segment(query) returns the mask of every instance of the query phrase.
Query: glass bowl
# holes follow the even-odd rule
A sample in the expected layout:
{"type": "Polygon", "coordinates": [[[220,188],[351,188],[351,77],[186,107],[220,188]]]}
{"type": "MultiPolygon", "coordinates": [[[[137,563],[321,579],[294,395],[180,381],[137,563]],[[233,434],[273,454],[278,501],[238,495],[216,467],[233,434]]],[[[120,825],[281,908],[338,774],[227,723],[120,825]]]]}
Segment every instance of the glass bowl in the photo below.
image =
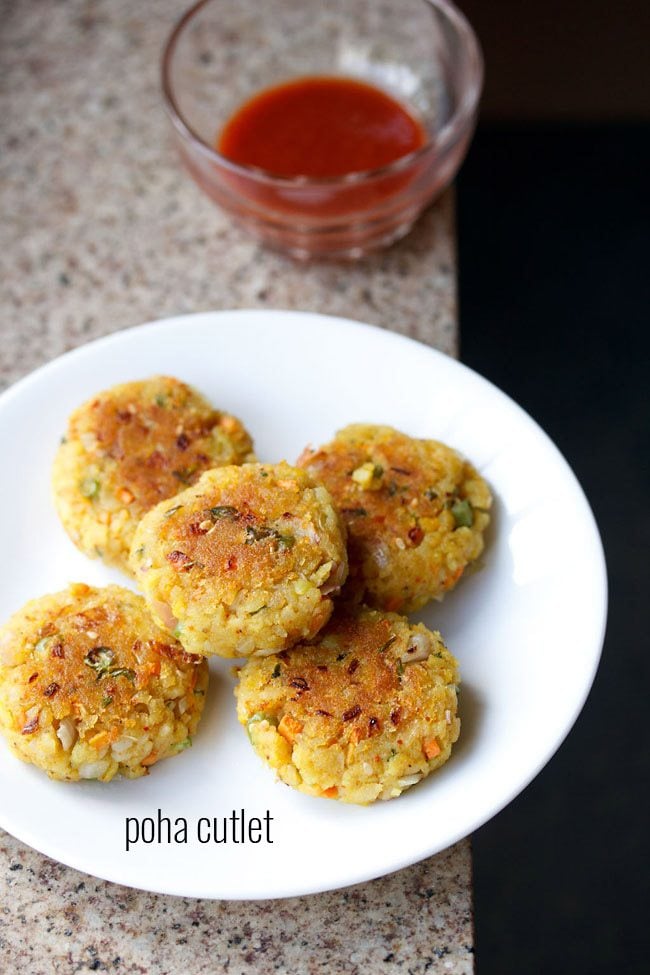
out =
{"type": "Polygon", "coordinates": [[[162,64],[162,88],[175,139],[187,169],[204,192],[261,241],[303,259],[321,256],[357,258],[406,234],[424,208],[451,182],[466,152],[473,131],[482,82],[482,58],[475,35],[463,15],[448,0],[327,0],[201,0],[180,19],[165,47],[162,64]],[[286,177],[228,160],[214,148],[222,127],[239,107],[262,89],[302,76],[340,76],[362,80],[380,88],[411,109],[425,128],[426,142],[415,151],[382,168],[330,178],[286,177]]]}

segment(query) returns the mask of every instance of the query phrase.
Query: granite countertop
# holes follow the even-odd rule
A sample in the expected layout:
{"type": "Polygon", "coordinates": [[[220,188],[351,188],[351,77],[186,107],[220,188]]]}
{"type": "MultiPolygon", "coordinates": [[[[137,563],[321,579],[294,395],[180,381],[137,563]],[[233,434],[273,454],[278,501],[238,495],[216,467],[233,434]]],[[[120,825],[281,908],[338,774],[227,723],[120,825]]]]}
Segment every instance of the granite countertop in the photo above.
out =
{"type": "MultiPolygon", "coordinates": [[[[3,219],[0,225],[0,385],[4,387],[60,353],[104,334],[145,321],[198,310],[245,307],[295,308],[348,316],[400,331],[454,355],[457,343],[453,201],[449,194],[425,214],[409,237],[391,249],[353,265],[300,265],[258,247],[205,199],[177,165],[158,94],[158,57],[165,37],[182,6],[169,0],[144,0],[136,6],[126,0],[42,0],[38,3],[5,5],[0,57],[3,73],[0,191],[3,219]]],[[[156,895],[93,879],[45,858],[0,830],[0,970],[35,975],[104,971],[114,973],[292,973],[380,973],[473,972],[470,841],[396,874],[341,891],[273,902],[210,902],[156,895]]]]}

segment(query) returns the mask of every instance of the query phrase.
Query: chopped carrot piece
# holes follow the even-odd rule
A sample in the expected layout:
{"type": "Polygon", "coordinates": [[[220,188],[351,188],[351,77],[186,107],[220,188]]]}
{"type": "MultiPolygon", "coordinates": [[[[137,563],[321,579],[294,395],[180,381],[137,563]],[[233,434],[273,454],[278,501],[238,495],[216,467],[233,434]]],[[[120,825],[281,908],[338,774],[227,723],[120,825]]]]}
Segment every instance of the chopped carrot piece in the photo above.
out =
{"type": "Polygon", "coordinates": [[[443,586],[445,589],[449,589],[458,582],[464,571],[464,566],[461,566],[453,572],[448,575],[445,580],[443,586]]]}
{"type": "Polygon", "coordinates": [[[95,734],[89,741],[89,744],[96,749],[100,749],[105,746],[109,744],[110,740],[109,734],[106,731],[95,734]]]}
{"type": "Polygon", "coordinates": [[[278,733],[284,737],[288,741],[293,744],[297,735],[302,731],[303,727],[302,723],[289,715],[285,714],[279,723],[278,728],[278,733]]]}
{"type": "Polygon", "coordinates": [[[396,612],[400,609],[403,604],[403,598],[398,596],[392,597],[386,601],[385,606],[386,610],[392,612],[396,612]]]}
{"type": "Polygon", "coordinates": [[[326,789],[322,790],[322,796],[328,798],[336,798],[338,794],[338,789],[335,785],[326,789]]]}
{"type": "Polygon", "coordinates": [[[441,749],[436,739],[432,737],[432,739],[425,741],[423,747],[425,755],[429,759],[433,759],[441,753],[441,749]]]}
{"type": "Polygon", "coordinates": [[[83,583],[73,583],[68,587],[72,595],[82,597],[86,595],[90,592],[90,587],[83,583]]]}
{"type": "Polygon", "coordinates": [[[158,754],[156,751],[152,751],[147,757],[142,760],[141,765],[148,766],[154,764],[158,758],[158,754]]]}

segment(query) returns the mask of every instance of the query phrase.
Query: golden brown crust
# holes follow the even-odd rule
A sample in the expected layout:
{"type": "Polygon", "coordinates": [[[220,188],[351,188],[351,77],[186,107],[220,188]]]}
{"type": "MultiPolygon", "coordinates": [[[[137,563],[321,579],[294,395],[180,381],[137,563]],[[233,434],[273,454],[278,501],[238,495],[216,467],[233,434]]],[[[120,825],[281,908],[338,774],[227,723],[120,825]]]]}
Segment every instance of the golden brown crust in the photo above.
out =
{"type": "Polygon", "coordinates": [[[118,482],[135,496],[130,503],[142,514],[164,499],[171,497],[189,485],[195,483],[203,472],[213,466],[214,460],[212,454],[213,432],[217,427],[237,442],[237,448],[243,457],[252,452],[252,442],[240,422],[233,417],[214,409],[188,386],[170,377],[157,377],[153,380],[119,386],[99,395],[71,416],[67,437],[75,440],[88,433],[93,434],[99,444],[95,454],[114,461],[112,477],[119,492],[118,482]]]}
{"type": "Polygon", "coordinates": [[[34,763],[58,779],[98,778],[107,781],[118,773],[131,777],[143,776],[155,762],[188,746],[197,726],[203,707],[208,678],[206,661],[186,653],[178,642],[161,631],[148,614],[142,597],[115,585],[100,589],[76,583],[65,591],[30,601],[0,629],[0,728],[19,757],[34,763]]]}
{"type": "Polygon", "coordinates": [[[323,639],[336,640],[336,646],[324,647],[320,640],[317,654],[311,646],[301,646],[285,653],[280,659],[279,686],[289,690],[282,712],[300,720],[313,719],[314,728],[324,735],[335,734],[337,738],[360,740],[379,732],[390,713],[391,704],[402,683],[397,672],[394,653],[383,650],[392,638],[391,621],[378,615],[361,621],[358,617],[338,614],[335,622],[327,628],[323,639]]]}
{"type": "Polygon", "coordinates": [[[188,686],[192,687],[196,681],[201,658],[186,653],[178,641],[151,625],[149,634],[125,627],[125,621],[141,598],[112,587],[108,590],[95,590],[82,584],[76,584],[71,601],[61,602],[42,624],[35,618],[32,650],[22,647],[25,658],[20,665],[25,675],[23,700],[25,711],[47,702],[55,718],[60,719],[72,713],[76,718],[88,713],[101,713],[109,697],[112,710],[117,714],[129,710],[133,692],[145,689],[160,675],[162,658],[166,658],[188,676],[188,686]]]}
{"type": "Polygon", "coordinates": [[[286,652],[247,663],[240,673],[240,684],[236,691],[239,720],[247,725],[255,749],[287,783],[309,793],[360,803],[396,795],[445,761],[458,734],[456,711],[457,664],[439,636],[392,613],[341,607],[313,642],[299,644],[286,652]]]}
{"type": "Polygon", "coordinates": [[[230,591],[231,580],[238,589],[242,584],[249,588],[276,584],[301,564],[313,541],[301,529],[301,522],[306,512],[303,491],[313,484],[306,474],[301,471],[275,480],[271,492],[264,491],[265,478],[243,478],[224,483],[217,496],[209,491],[201,498],[200,494],[191,505],[185,504],[168,521],[182,551],[175,557],[173,551],[167,554],[167,560],[181,572],[192,572],[222,579],[230,591]]]}
{"type": "Polygon", "coordinates": [[[145,513],[162,500],[170,498],[197,481],[204,471],[220,465],[241,463],[253,459],[251,438],[239,420],[214,408],[191,387],[171,377],[158,376],[150,379],[119,385],[100,393],[75,411],[70,418],[67,431],[55,462],[54,473],[55,500],[65,527],[75,543],[88,554],[124,568],[135,527],[145,513]]]}
{"type": "Polygon", "coordinates": [[[284,463],[276,465],[249,464],[206,472],[197,485],[176,497],[171,504],[160,504],[143,519],[135,535],[130,563],[154,614],[167,627],[179,626],[178,634],[184,645],[195,652],[241,657],[281,649],[318,631],[332,612],[331,594],[339,590],[347,572],[344,530],[327,491],[306,473],[284,463]]]}

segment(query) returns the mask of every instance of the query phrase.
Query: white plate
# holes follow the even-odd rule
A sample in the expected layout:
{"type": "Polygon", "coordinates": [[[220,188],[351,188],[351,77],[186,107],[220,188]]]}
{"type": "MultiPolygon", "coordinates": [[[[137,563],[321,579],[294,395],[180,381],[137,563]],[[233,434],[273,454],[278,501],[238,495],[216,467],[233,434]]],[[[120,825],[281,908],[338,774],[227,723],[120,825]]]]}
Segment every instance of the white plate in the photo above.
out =
{"type": "Polygon", "coordinates": [[[294,459],[305,445],[328,441],[336,429],[354,421],[385,422],[416,436],[443,439],[467,455],[491,483],[497,502],[482,571],[469,576],[444,602],[422,612],[421,619],[440,630],[461,664],[461,738],[446,766],[396,800],[362,808],[305,796],[280,784],[254,754],[236,718],[228,662],[213,661],[211,692],[193,748],[156,766],[149,777],[129,782],[61,784],[15,759],[0,741],[0,826],[54,859],[102,878],[157,892],[226,899],[281,897],[331,889],[386,874],[446,848],[487,821],[524,788],[558,748],[581,710],[598,665],[606,614],[606,574],[599,535],[585,497],[565,460],[539,427],[503,393],[458,362],[401,336],[350,321],[296,312],[240,311],[183,316],[125,331],[77,349],[28,376],[0,397],[1,516],[0,617],[4,620],[30,598],[62,588],[73,579],[99,585],[126,580],[76,551],[58,524],[50,496],[49,469],[69,412],[92,394],[115,383],[162,372],[178,376],[245,420],[262,460],[294,459]],[[248,817],[271,815],[271,843],[200,844],[194,833],[198,819],[228,816],[243,809],[248,817]],[[159,809],[173,821],[182,816],[189,822],[187,845],[139,844],[125,852],[125,818],[156,817],[159,809]]]}

